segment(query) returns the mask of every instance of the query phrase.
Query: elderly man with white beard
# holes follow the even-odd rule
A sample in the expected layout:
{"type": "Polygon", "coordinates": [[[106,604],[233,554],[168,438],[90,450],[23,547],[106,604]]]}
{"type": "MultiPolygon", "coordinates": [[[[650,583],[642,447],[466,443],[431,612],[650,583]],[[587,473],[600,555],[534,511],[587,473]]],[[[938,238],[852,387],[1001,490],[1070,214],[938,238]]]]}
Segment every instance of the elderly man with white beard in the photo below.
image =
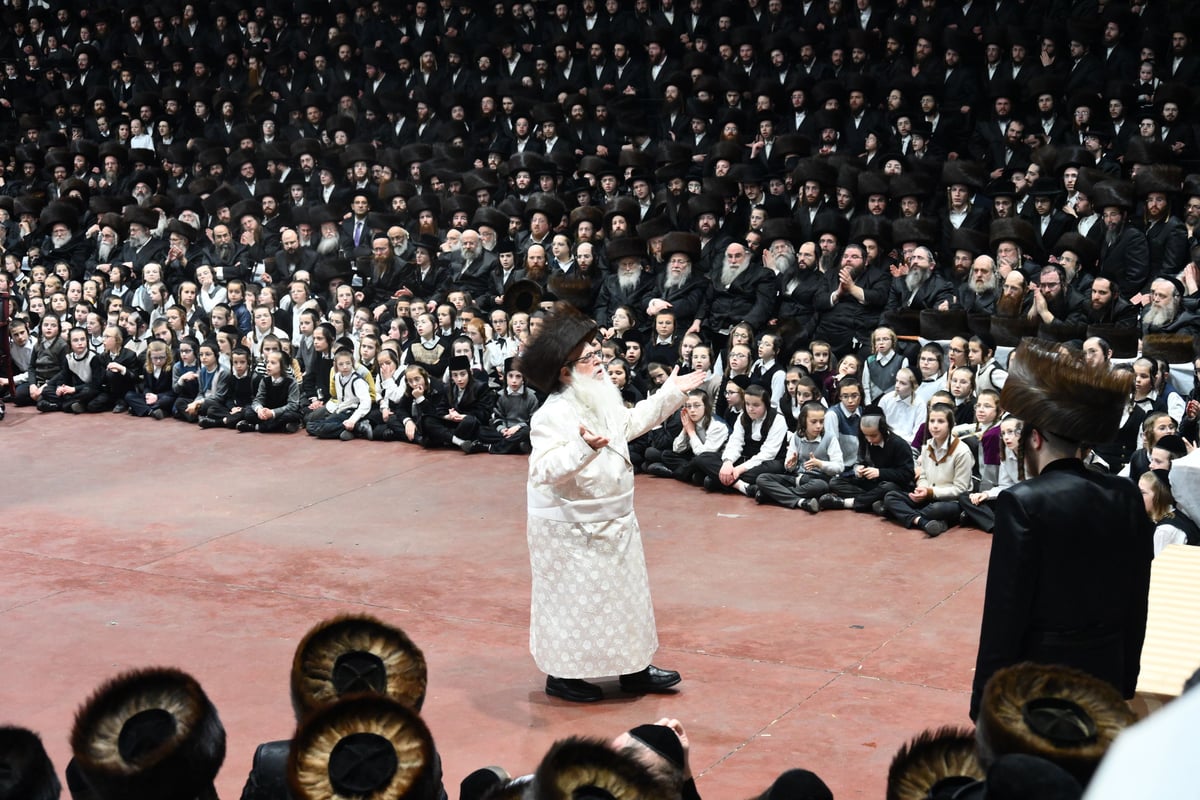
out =
{"type": "Polygon", "coordinates": [[[114,261],[131,263],[134,274],[140,274],[145,265],[152,262],[161,263],[165,258],[168,248],[168,243],[152,234],[159,224],[159,216],[157,212],[149,209],[134,208],[126,211],[124,217],[128,227],[128,238],[114,261]]]}
{"type": "Polygon", "coordinates": [[[929,248],[921,246],[914,249],[909,261],[909,270],[904,276],[893,278],[885,310],[889,312],[904,310],[918,311],[925,310],[947,310],[955,298],[952,285],[936,273],[936,263],[929,248]]]}
{"type": "Polygon", "coordinates": [[[78,212],[68,204],[56,202],[49,205],[42,213],[40,221],[42,225],[49,227],[49,234],[42,246],[42,259],[49,265],[63,260],[71,264],[71,278],[78,280],[83,278],[88,254],[88,246],[83,236],[75,234],[78,223],[78,212]]]}
{"type": "Polygon", "coordinates": [[[645,269],[647,256],[645,243],[638,237],[623,237],[609,242],[606,248],[607,261],[615,267],[615,272],[606,278],[601,285],[594,311],[594,316],[605,336],[612,336],[612,314],[620,305],[628,306],[637,312],[636,327],[645,332],[649,324],[643,312],[656,288],[653,277],[645,269]]]}
{"type": "Polygon", "coordinates": [[[1182,302],[1183,292],[1181,283],[1175,278],[1160,277],[1151,283],[1150,302],[1143,310],[1140,325],[1143,336],[1151,334],[1181,334],[1194,335],[1200,332],[1200,318],[1195,313],[1184,308],[1182,302]]]}
{"type": "Polygon", "coordinates": [[[701,249],[699,237],[690,233],[671,232],[662,237],[661,253],[667,267],[658,280],[657,290],[645,307],[647,318],[652,319],[660,312],[669,310],[674,314],[676,331],[684,331],[690,327],[704,300],[707,288],[707,280],[695,274],[695,265],[699,260],[701,249]]]}
{"type": "Polygon", "coordinates": [[[778,327],[786,343],[809,340],[816,325],[817,319],[815,303],[817,294],[821,292],[824,282],[824,275],[817,267],[817,248],[814,242],[804,242],[797,248],[794,244],[798,237],[798,231],[791,219],[771,218],[762,226],[763,266],[775,276],[776,304],[771,322],[778,327]]]}
{"type": "Polygon", "coordinates": [[[634,477],[627,443],[663,421],[683,403],[686,392],[699,386],[705,377],[701,370],[680,376],[677,368],[654,395],[627,409],[603,367],[596,323],[565,303],[557,303],[521,358],[521,368],[528,381],[550,396],[532,419],[529,463],[527,535],[532,573],[530,648],[538,668],[547,674],[545,693],[574,703],[603,700],[603,689],[585,679],[618,674],[620,689],[629,693],[665,692],[680,682],[680,674],[651,664],[658,642],[639,527],[633,508],[634,477]]]}
{"type": "Polygon", "coordinates": [[[982,314],[991,315],[995,314],[996,304],[999,297],[1001,284],[994,260],[989,255],[982,255],[975,258],[972,262],[967,280],[958,289],[958,305],[969,314],[982,314]]]}
{"type": "Polygon", "coordinates": [[[775,275],[759,264],[753,263],[751,253],[745,245],[735,241],[726,246],[724,262],[720,269],[709,276],[710,281],[703,306],[689,329],[693,333],[702,331],[716,349],[724,349],[730,330],[740,322],[747,322],[755,332],[764,330],[775,308],[776,296],[775,275]]]}

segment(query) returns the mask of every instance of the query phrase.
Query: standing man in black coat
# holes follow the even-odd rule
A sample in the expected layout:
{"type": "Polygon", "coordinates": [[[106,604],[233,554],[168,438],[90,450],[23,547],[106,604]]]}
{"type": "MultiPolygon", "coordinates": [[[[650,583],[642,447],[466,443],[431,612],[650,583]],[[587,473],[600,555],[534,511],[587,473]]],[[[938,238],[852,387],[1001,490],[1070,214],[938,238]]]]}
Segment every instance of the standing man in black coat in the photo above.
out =
{"type": "Polygon", "coordinates": [[[1134,696],[1145,632],[1153,529],[1135,485],[1126,479],[1089,470],[1079,458],[1083,444],[1108,441],[1119,426],[1132,381],[1128,374],[1086,365],[1083,360],[1054,346],[1026,339],[1012,357],[1001,401],[1004,408],[1023,421],[1021,449],[1029,478],[999,494],[970,712],[976,718],[984,685],[997,670],[1023,661],[1074,666],[1111,683],[1128,699],[1134,696]]]}

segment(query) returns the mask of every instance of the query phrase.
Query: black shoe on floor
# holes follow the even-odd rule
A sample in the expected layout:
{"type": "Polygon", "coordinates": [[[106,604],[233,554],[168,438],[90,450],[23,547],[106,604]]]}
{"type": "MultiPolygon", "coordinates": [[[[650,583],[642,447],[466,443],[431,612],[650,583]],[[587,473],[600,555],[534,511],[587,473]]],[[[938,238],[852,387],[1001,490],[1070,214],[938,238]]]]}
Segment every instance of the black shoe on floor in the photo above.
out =
{"type": "Polygon", "coordinates": [[[816,515],[821,509],[818,498],[808,498],[800,501],[797,507],[816,515]]]}
{"type": "Polygon", "coordinates": [[[721,491],[723,487],[719,480],[711,476],[705,476],[703,479],[703,488],[708,492],[713,493],[721,491]]]}
{"type": "Polygon", "coordinates": [[[872,503],[871,509],[873,513],[879,516],[886,516],[886,510],[882,500],[878,500],[872,503]]]}
{"type": "Polygon", "coordinates": [[[922,527],[925,533],[931,538],[935,538],[945,532],[949,528],[945,522],[938,520],[931,520],[924,523],[922,527]]]}
{"type": "Polygon", "coordinates": [[[842,498],[835,494],[829,493],[820,496],[818,501],[820,509],[829,510],[845,509],[845,505],[842,498]]]}
{"type": "Polygon", "coordinates": [[[157,420],[163,420],[166,416],[164,410],[157,408],[150,413],[150,416],[157,420]]]}
{"type": "Polygon", "coordinates": [[[201,416],[198,421],[198,427],[205,429],[209,429],[222,426],[221,421],[213,417],[207,416],[201,416]]]}
{"type": "Polygon", "coordinates": [[[656,477],[667,478],[671,478],[675,477],[673,471],[663,463],[659,462],[655,462],[646,466],[643,470],[648,474],[656,477]]]}
{"type": "Polygon", "coordinates": [[[643,671],[627,675],[620,676],[619,680],[621,689],[625,692],[639,694],[663,692],[681,682],[681,675],[675,671],[661,669],[653,665],[649,665],[643,671]]]}
{"type": "Polygon", "coordinates": [[[129,412],[129,407],[123,402],[119,402],[112,408],[112,413],[117,414],[121,414],[129,412]]]}
{"type": "Polygon", "coordinates": [[[603,699],[603,692],[600,687],[580,679],[567,679],[547,676],[545,691],[547,695],[571,702],[594,702],[603,699]]]}

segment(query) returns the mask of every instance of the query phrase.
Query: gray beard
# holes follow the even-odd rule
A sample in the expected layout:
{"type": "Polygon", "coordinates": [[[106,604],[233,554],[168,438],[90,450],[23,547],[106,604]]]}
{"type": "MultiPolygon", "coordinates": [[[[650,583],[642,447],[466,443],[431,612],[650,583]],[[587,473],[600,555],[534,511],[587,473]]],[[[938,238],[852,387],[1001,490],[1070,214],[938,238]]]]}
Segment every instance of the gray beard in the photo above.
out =
{"type": "Polygon", "coordinates": [[[789,254],[781,256],[774,257],[774,269],[777,276],[785,281],[797,270],[798,264],[795,254],[789,254]]]}
{"type": "Polygon", "coordinates": [[[1120,236],[1120,230],[1115,231],[1106,229],[1105,234],[1105,242],[1107,246],[1111,247],[1116,244],[1120,236]]]}
{"type": "Polygon", "coordinates": [[[338,237],[334,236],[332,237],[322,237],[316,247],[318,255],[331,255],[337,252],[339,245],[338,237]]]}
{"type": "Polygon", "coordinates": [[[994,282],[980,281],[973,281],[970,285],[973,292],[977,295],[982,295],[995,289],[995,285],[994,282]]]}
{"type": "Polygon", "coordinates": [[[134,197],[136,202],[139,207],[143,208],[147,207],[150,199],[150,195],[144,194],[135,194],[134,197]]]}
{"type": "Polygon", "coordinates": [[[109,257],[116,248],[115,246],[107,243],[101,243],[98,247],[97,255],[98,257],[98,263],[109,263],[109,257]]]}
{"type": "Polygon", "coordinates": [[[636,290],[640,279],[640,275],[636,273],[631,275],[621,274],[618,275],[619,287],[626,292],[632,292],[636,290]]]}
{"type": "Polygon", "coordinates": [[[930,273],[922,269],[912,269],[905,277],[905,284],[908,291],[913,292],[917,290],[928,278],[930,273]]]}
{"type": "Polygon", "coordinates": [[[70,242],[71,237],[69,235],[60,237],[56,236],[51,236],[51,240],[52,246],[56,249],[60,249],[70,242]]]}
{"type": "Polygon", "coordinates": [[[740,267],[728,264],[724,264],[722,268],[720,276],[720,282],[721,286],[727,288],[740,273],[742,271],[740,267]]]}
{"type": "Polygon", "coordinates": [[[613,435],[621,430],[623,413],[626,409],[620,392],[606,374],[598,378],[580,370],[579,366],[574,366],[571,371],[572,379],[571,384],[564,389],[564,394],[580,407],[583,423],[592,432],[613,440],[613,435]]]}
{"type": "Polygon", "coordinates": [[[1163,308],[1151,306],[1144,312],[1143,319],[1143,323],[1145,327],[1161,327],[1169,324],[1175,320],[1178,312],[1177,308],[1163,308]]]}
{"type": "Polygon", "coordinates": [[[669,272],[668,273],[664,286],[669,290],[678,288],[684,285],[691,277],[691,268],[689,267],[677,276],[669,272]]]}

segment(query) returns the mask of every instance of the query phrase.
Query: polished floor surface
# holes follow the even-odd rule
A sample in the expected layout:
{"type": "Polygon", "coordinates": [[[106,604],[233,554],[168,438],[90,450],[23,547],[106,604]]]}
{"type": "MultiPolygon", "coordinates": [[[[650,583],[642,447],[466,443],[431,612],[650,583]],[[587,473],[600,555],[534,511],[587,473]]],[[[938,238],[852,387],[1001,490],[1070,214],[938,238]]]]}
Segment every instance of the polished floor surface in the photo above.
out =
{"type": "Polygon", "coordinates": [[[67,765],[73,712],[99,682],[133,666],[175,665],[197,676],[218,708],[228,732],[228,755],[217,784],[224,799],[238,798],[256,743],[292,734],[288,676],[294,645],[314,622],[340,612],[369,612],[404,628],[427,653],[431,684],[424,712],[442,753],[451,800],[463,775],[480,766],[499,763],[515,774],[532,771],[553,740],[571,734],[606,736],[661,717],[677,717],[687,729],[699,791],[708,800],[756,796],[787,768],[804,767],[821,774],[839,799],[882,797],[889,760],[905,739],[926,727],[965,723],[990,542],[981,532],[955,528],[937,539],[848,511],[815,516],[638,476],[636,504],[647,552],[661,645],[656,663],[684,673],[679,692],[670,696],[625,697],[611,680],[607,701],[583,707],[548,698],[527,649],[529,574],[525,537],[525,458],[426,451],[391,443],[316,441],[306,436],[242,434],[128,417],[47,415],[12,408],[1,424],[0,629],[6,677],[0,685],[0,722],[37,729],[60,771],[67,765]]]}

